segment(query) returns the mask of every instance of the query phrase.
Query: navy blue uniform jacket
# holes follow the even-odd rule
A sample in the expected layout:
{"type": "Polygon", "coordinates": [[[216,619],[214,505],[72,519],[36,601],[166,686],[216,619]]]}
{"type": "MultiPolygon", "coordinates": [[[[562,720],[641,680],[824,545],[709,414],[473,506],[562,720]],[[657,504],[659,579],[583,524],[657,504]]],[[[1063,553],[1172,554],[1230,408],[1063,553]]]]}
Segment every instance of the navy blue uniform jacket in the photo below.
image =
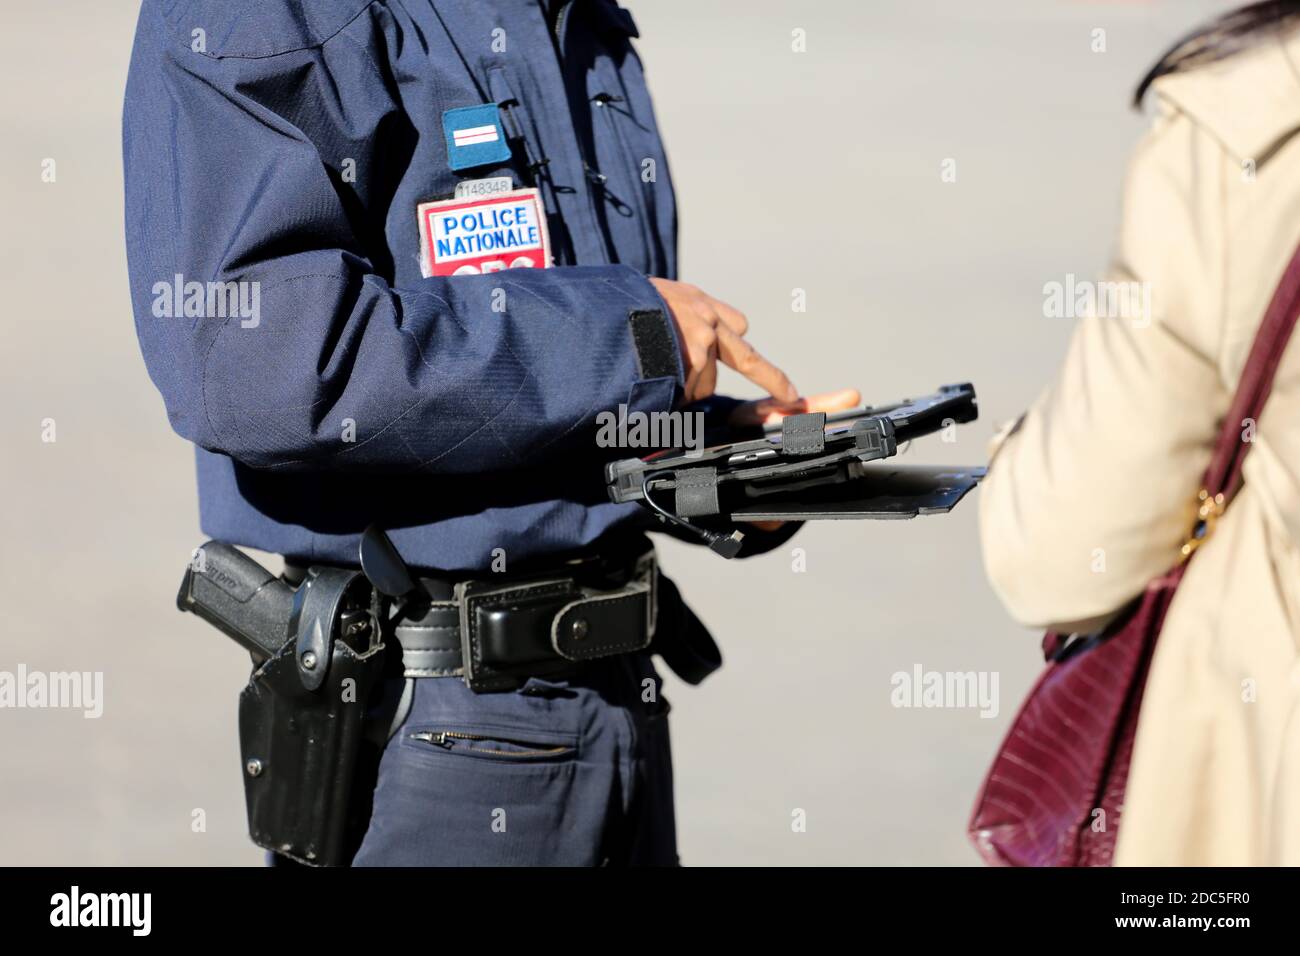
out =
{"type": "Polygon", "coordinates": [[[646,277],[676,275],[676,210],[668,169],[626,11],[609,0],[560,2],[552,13],[533,0],[144,0],[130,68],[124,112],[127,241],[134,311],[145,360],[176,431],[197,446],[201,525],[208,536],[308,560],[354,562],[359,534],[372,520],[384,526],[412,565],[450,570],[487,568],[498,548],[513,562],[584,547],[609,532],[646,523],[642,509],[609,503],[602,486],[596,415],[625,403],[633,411],[669,410],[680,400],[682,369],[666,307],[646,277]],[[555,267],[425,278],[421,270],[417,204],[451,197],[461,180],[509,176],[516,188],[537,187],[544,205],[555,267]],[[454,171],[442,118],[447,110],[498,103],[509,154],[488,165],[454,171]],[[183,315],[186,283],[243,283],[245,312],[183,315]]]}

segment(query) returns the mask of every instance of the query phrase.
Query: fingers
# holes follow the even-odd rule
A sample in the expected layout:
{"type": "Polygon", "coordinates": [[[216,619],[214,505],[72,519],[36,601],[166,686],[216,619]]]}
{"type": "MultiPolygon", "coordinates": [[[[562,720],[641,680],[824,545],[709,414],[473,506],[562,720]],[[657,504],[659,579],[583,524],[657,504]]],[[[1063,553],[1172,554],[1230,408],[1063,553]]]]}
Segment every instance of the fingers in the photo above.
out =
{"type": "Polygon", "coordinates": [[[682,284],[694,311],[699,317],[712,326],[723,324],[737,334],[743,336],[748,332],[748,321],[744,314],[732,306],[712,296],[695,286],[682,284]]]}
{"type": "Polygon", "coordinates": [[[784,374],[759,354],[743,337],[748,330],[748,322],[743,313],[728,304],[714,298],[693,285],[652,276],[650,280],[668,307],[677,329],[685,374],[685,397],[688,402],[712,395],[718,381],[716,363],[720,360],[763,388],[778,400],[791,401],[797,399],[797,391],[784,374]]]}
{"type": "Polygon", "coordinates": [[[731,423],[739,425],[754,425],[771,423],[793,414],[798,414],[806,410],[803,398],[792,402],[779,401],[771,398],[767,398],[744,403],[736,408],[730,418],[731,423]]]}
{"type": "Polygon", "coordinates": [[[700,368],[696,381],[695,396],[700,399],[713,395],[716,390],[717,380],[717,347],[716,339],[710,345],[706,352],[705,360],[700,368]]]}
{"type": "Polygon", "coordinates": [[[793,401],[782,401],[772,398],[751,401],[737,407],[730,417],[731,424],[742,425],[774,424],[791,415],[809,412],[823,412],[830,414],[858,407],[861,403],[860,394],[856,389],[847,388],[808,397],[800,397],[793,401]]]}
{"type": "Polygon", "coordinates": [[[744,339],[723,323],[716,328],[718,348],[718,359],[764,389],[776,400],[792,402],[798,399],[797,391],[786,375],[761,355],[744,339]]]}
{"type": "Polygon", "coordinates": [[[735,308],[720,300],[712,299],[713,306],[721,323],[741,337],[748,333],[748,321],[745,315],[735,308]]]}
{"type": "Polygon", "coordinates": [[[784,404],[776,403],[760,421],[764,424],[778,424],[783,418],[793,414],[816,412],[831,414],[852,409],[860,405],[860,393],[855,389],[848,388],[799,399],[796,403],[784,404]]]}
{"type": "Polygon", "coordinates": [[[804,401],[806,405],[805,410],[811,412],[823,412],[830,414],[858,407],[861,403],[860,393],[856,389],[846,388],[807,397],[804,401]]]}
{"type": "Polygon", "coordinates": [[[687,403],[713,395],[717,379],[717,346],[716,333],[712,327],[702,322],[694,322],[688,325],[679,326],[679,336],[681,341],[683,364],[685,371],[684,392],[687,403]]]}

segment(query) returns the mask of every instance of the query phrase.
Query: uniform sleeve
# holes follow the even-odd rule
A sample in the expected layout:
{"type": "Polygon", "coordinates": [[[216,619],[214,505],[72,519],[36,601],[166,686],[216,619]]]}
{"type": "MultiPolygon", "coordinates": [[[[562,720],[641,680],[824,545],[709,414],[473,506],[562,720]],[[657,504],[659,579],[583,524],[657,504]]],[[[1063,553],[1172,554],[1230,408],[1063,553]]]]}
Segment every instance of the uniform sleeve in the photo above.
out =
{"type": "Polygon", "coordinates": [[[980,521],[985,563],[992,585],[1012,615],[1022,623],[1070,630],[1090,628],[1118,611],[1150,581],[1173,566],[1193,517],[1193,502],[1229,397],[1215,367],[1222,324],[1223,226],[1219,186],[1225,165],[1221,150],[1182,115],[1163,120],[1141,145],[1128,173],[1118,259],[1089,303],[1080,283],[1074,303],[1085,306],[1058,377],[1016,425],[1001,436],[981,493],[980,521]]]}
{"type": "Polygon", "coordinates": [[[174,429],[187,439],[253,467],[373,471],[488,472],[539,464],[563,452],[595,453],[595,415],[626,402],[632,410],[668,410],[676,400],[681,374],[676,338],[664,304],[646,277],[625,266],[518,269],[481,276],[441,277],[396,286],[386,237],[387,221],[404,211],[389,208],[407,158],[416,146],[381,55],[345,31],[319,47],[262,57],[214,57],[194,53],[152,23],[143,13],[128,80],[124,114],[124,156],[129,269],[137,331],[147,366],[162,394],[174,429]],[[213,316],[190,313],[193,285],[211,301],[213,283],[231,306],[213,316]],[[337,158],[355,157],[353,181],[337,158]]]}

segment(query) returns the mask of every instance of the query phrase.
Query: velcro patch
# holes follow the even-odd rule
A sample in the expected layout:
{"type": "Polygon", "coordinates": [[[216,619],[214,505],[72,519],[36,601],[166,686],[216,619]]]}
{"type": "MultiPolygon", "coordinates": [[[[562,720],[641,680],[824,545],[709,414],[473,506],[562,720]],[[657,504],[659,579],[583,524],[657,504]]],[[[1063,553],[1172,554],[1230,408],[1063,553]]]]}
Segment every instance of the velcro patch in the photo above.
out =
{"type": "Polygon", "coordinates": [[[483,274],[508,268],[549,268],[551,260],[546,216],[538,189],[529,188],[477,198],[443,200],[419,204],[417,208],[421,245],[421,270],[424,277],[483,274]]]}

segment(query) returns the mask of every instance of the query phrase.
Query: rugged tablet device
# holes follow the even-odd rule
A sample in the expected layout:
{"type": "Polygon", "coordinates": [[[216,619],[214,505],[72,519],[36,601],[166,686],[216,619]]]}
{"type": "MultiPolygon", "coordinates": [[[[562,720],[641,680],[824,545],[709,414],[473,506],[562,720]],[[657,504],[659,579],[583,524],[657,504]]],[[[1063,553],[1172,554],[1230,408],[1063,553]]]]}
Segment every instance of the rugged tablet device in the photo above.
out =
{"type": "Polygon", "coordinates": [[[605,467],[610,499],[617,503],[639,501],[665,519],[704,538],[714,551],[731,558],[739,551],[742,533],[724,535],[695,524],[693,520],[719,519],[727,521],[907,518],[951,510],[985,473],[983,468],[908,466],[880,463],[896,454],[899,444],[978,418],[974,388],[969,384],[944,386],[932,394],[886,406],[860,409],[831,416],[818,412],[792,416],[765,429],[762,437],[716,445],[695,453],[667,449],[640,459],[615,460],[605,467]]]}

